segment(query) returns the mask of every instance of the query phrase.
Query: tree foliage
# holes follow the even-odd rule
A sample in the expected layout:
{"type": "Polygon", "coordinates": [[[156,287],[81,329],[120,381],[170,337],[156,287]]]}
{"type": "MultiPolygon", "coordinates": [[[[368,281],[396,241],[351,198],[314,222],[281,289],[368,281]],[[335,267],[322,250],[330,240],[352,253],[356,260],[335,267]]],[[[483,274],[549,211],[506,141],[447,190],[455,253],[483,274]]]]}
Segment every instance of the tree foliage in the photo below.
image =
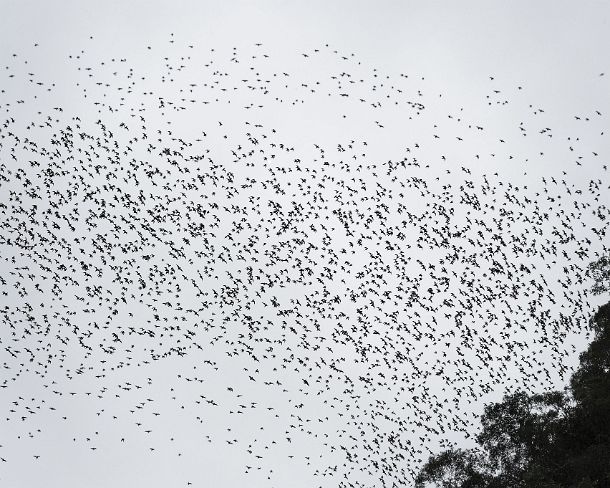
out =
{"type": "Polygon", "coordinates": [[[587,272],[588,276],[594,280],[594,283],[591,291],[597,295],[610,291],[610,255],[602,255],[599,259],[588,266],[587,272]]]}
{"type": "Polygon", "coordinates": [[[478,448],[467,450],[452,449],[431,457],[421,470],[416,480],[416,487],[469,488],[610,488],[610,302],[600,308],[592,320],[595,337],[588,349],[581,354],[579,369],[573,374],[568,391],[529,395],[521,392],[505,396],[502,402],[487,406],[481,420],[481,430],[477,437],[478,448]]]}

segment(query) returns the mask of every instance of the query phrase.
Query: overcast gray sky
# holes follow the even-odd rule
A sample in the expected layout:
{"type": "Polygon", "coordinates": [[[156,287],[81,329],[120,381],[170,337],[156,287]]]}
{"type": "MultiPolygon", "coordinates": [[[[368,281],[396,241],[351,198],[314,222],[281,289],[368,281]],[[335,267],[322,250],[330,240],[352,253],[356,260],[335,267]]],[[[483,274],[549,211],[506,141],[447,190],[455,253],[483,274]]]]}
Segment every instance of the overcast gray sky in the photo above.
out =
{"type": "Polygon", "coordinates": [[[210,2],[204,1],[2,2],[0,20],[0,145],[1,263],[0,485],[9,487],[258,486],[265,487],[410,486],[410,473],[449,442],[468,447],[484,404],[518,388],[562,388],[588,339],[585,331],[565,318],[584,321],[605,297],[587,297],[583,269],[608,243],[608,113],[610,109],[610,6],[605,2],[210,2]]]}

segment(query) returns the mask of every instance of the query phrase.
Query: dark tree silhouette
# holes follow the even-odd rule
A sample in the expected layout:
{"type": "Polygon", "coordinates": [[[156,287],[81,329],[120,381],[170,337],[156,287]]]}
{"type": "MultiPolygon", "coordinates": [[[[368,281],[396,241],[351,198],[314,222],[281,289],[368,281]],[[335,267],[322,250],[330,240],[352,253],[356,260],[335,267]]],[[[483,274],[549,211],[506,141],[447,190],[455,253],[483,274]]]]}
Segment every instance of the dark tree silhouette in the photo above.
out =
{"type": "Polygon", "coordinates": [[[418,486],[423,486],[423,483],[431,483],[438,487],[447,488],[452,488],[457,486],[465,488],[482,488],[488,486],[489,478],[487,471],[486,461],[480,452],[476,450],[470,450],[450,449],[430,458],[420,473],[418,480],[418,486]]]}
{"type": "Polygon", "coordinates": [[[588,276],[594,280],[592,291],[593,293],[598,295],[610,291],[610,255],[602,255],[599,259],[588,266],[587,272],[588,276]]]}
{"type": "Polygon", "coordinates": [[[416,486],[420,488],[431,486],[446,488],[610,488],[610,302],[600,308],[591,321],[595,336],[587,350],[581,354],[579,368],[572,376],[569,388],[564,392],[557,391],[531,395],[521,392],[505,396],[502,402],[486,406],[481,421],[481,431],[476,438],[479,448],[467,450],[452,449],[430,457],[416,478],[416,486]]]}

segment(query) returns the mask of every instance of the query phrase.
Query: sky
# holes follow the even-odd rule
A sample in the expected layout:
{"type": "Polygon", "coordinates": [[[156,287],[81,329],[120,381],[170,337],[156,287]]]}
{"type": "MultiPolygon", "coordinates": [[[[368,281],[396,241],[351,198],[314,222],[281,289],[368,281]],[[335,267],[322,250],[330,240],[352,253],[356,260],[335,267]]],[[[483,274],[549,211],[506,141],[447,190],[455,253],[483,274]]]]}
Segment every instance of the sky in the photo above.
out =
{"type": "Polygon", "coordinates": [[[563,388],[589,338],[585,321],[606,298],[589,296],[585,266],[608,247],[608,145],[610,8],[605,2],[299,2],[4,2],[0,19],[0,222],[1,357],[0,482],[6,487],[251,486],[271,487],[412,486],[412,475],[431,453],[453,444],[468,448],[484,405],[511,391],[563,388]]]}

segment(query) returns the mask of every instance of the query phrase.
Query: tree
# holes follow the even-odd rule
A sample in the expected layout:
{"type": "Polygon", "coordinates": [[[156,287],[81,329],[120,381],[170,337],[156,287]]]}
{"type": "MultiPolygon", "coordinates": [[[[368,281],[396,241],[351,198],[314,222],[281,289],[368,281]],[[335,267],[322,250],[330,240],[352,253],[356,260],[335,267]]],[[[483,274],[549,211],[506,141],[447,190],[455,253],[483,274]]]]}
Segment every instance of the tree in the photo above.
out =
{"type": "Polygon", "coordinates": [[[590,323],[596,335],[586,351],[581,354],[579,368],[573,375],[567,392],[553,392],[531,395],[521,392],[505,396],[502,402],[487,406],[481,419],[481,431],[476,437],[479,448],[471,450],[452,449],[431,457],[422,469],[416,480],[416,487],[434,486],[445,488],[610,488],[610,302],[600,308],[590,323]]]}
{"type": "MultiPolygon", "coordinates": [[[[514,394],[506,396],[501,403],[493,404],[486,407],[482,420],[482,431],[477,437],[477,442],[488,454],[491,469],[498,473],[497,478],[501,486],[527,486],[527,473],[533,461],[542,458],[555,438],[555,433],[565,421],[569,407],[567,396],[559,391],[543,394],[527,395],[521,391],[514,394]]],[[[540,478],[539,472],[536,478],[540,478]]]]}
{"type": "Polygon", "coordinates": [[[570,380],[571,392],[576,403],[571,419],[570,427],[566,432],[567,453],[566,464],[573,472],[570,480],[574,482],[588,476],[595,486],[610,486],[610,302],[599,309],[591,322],[596,336],[587,349],[580,356],[580,366],[570,380]]]}
{"type": "Polygon", "coordinates": [[[610,255],[605,255],[589,265],[587,271],[587,275],[595,281],[591,291],[597,295],[610,291],[610,255]]]}
{"type": "Polygon", "coordinates": [[[487,487],[489,482],[484,460],[482,455],[474,450],[450,449],[430,458],[420,472],[415,483],[416,488],[423,488],[431,483],[435,486],[445,488],[453,488],[457,487],[466,488],[483,488],[487,487]]]}

